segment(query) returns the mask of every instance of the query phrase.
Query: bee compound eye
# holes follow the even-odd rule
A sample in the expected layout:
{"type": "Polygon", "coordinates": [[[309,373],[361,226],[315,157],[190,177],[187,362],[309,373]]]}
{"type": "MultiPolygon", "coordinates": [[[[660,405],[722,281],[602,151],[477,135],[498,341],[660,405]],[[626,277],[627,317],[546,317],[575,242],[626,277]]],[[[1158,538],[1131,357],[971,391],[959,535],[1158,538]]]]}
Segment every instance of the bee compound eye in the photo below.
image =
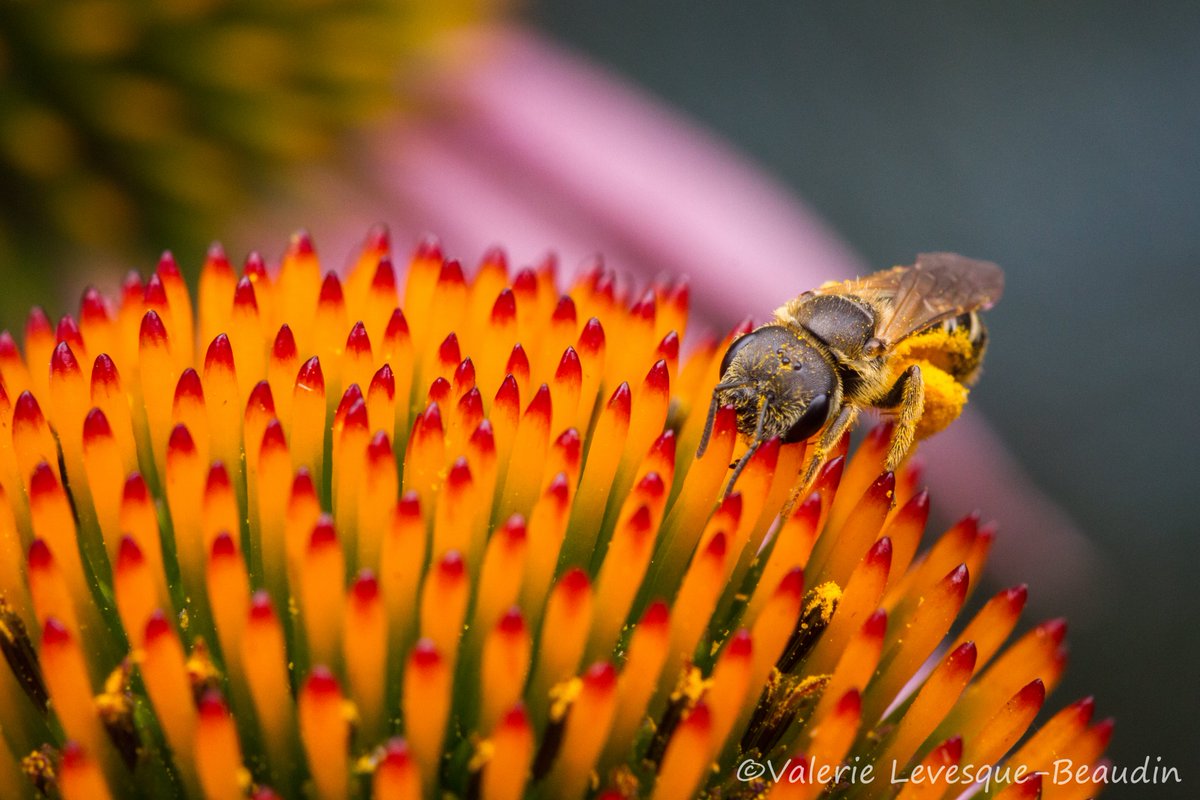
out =
{"type": "Polygon", "coordinates": [[[815,396],[800,417],[781,437],[782,443],[789,444],[807,440],[819,431],[824,425],[829,416],[830,408],[829,394],[823,393],[815,396]]]}
{"type": "Polygon", "coordinates": [[[760,340],[763,336],[761,329],[746,334],[733,341],[723,357],[720,367],[720,376],[724,377],[737,354],[746,346],[751,345],[760,340]]]}

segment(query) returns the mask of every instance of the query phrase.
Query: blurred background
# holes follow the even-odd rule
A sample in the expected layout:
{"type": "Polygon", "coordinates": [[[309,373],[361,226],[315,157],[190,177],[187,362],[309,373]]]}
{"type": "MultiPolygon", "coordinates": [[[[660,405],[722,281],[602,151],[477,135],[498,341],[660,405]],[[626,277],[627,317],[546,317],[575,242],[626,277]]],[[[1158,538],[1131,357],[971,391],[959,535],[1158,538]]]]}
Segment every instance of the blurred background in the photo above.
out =
{"type": "Polygon", "coordinates": [[[717,330],[749,314],[762,320],[776,304],[820,281],[910,261],[919,250],[952,250],[1002,263],[1010,279],[1004,301],[988,316],[993,344],[971,416],[925,451],[939,507],[951,517],[977,505],[1003,525],[991,590],[1028,575],[1031,620],[1068,612],[1072,663],[1049,708],[1095,693],[1100,714],[1118,717],[1111,757],[1130,766],[1158,757],[1183,772],[1183,786],[1114,787],[1108,797],[1196,797],[1200,736],[1197,462],[1200,432],[1192,407],[1200,392],[1196,303],[1200,300],[1200,100],[1200,5],[1158,2],[1152,9],[1114,2],[871,5],[858,3],[530,2],[520,7],[484,2],[255,2],[74,0],[6,3],[0,13],[0,327],[19,332],[32,302],[57,315],[75,311],[83,285],[113,289],[127,269],[151,270],[160,249],[170,247],[193,278],[210,238],[220,234],[235,261],[255,246],[277,259],[292,228],[310,228],[329,268],[337,268],[371,222],[388,222],[401,252],[429,229],[469,263],[496,240],[521,264],[554,248],[568,273],[593,252],[641,279],[660,270],[691,274],[696,310],[717,330]],[[993,477],[1003,491],[971,493],[993,477]]]}

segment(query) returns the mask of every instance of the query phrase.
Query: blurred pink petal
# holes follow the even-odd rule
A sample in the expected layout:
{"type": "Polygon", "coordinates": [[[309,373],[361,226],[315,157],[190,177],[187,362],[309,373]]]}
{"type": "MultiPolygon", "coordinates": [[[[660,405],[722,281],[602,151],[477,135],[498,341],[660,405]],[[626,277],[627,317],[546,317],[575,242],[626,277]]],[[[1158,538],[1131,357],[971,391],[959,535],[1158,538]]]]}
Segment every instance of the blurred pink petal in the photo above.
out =
{"type": "MultiPolygon", "coordinates": [[[[442,239],[447,252],[471,263],[490,245],[501,242],[515,264],[530,263],[552,248],[568,271],[598,253],[615,269],[647,276],[660,272],[690,275],[695,313],[720,330],[750,312],[760,321],[786,299],[819,282],[872,271],[811,210],[730,148],[628,84],[526,30],[509,27],[473,34],[461,44],[477,55],[429,86],[441,116],[396,125],[369,140],[360,157],[375,180],[369,191],[353,192],[316,177],[312,191],[324,207],[338,207],[336,217],[308,222],[325,253],[347,253],[384,208],[400,246],[429,230],[442,239]]],[[[939,508],[956,513],[978,506],[1002,524],[990,573],[1003,582],[1031,581],[1034,605],[1069,602],[1079,614],[1101,580],[1099,558],[1071,520],[1031,482],[978,413],[970,413],[922,450],[939,508]]],[[[898,263],[916,254],[896,253],[898,263]]]]}
{"type": "Polygon", "coordinates": [[[521,30],[508,30],[488,37],[486,66],[444,86],[457,115],[434,126],[411,131],[403,146],[381,147],[384,167],[399,185],[421,190],[405,197],[443,227],[451,250],[456,236],[472,252],[501,234],[518,255],[527,250],[530,258],[551,242],[568,265],[600,251],[612,265],[692,274],[699,310],[712,318],[735,318],[748,308],[766,312],[818,279],[860,271],[860,264],[849,249],[795,198],[727,148],[626,85],[521,30]],[[481,213],[464,213],[463,197],[482,204],[481,213]]]}

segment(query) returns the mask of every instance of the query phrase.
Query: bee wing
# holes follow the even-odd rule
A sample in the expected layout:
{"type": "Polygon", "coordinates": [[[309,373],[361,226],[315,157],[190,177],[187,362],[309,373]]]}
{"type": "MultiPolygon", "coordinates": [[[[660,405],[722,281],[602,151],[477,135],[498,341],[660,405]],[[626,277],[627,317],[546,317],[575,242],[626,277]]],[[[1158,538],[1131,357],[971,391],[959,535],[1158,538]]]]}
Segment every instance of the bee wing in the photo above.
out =
{"type": "Polygon", "coordinates": [[[970,311],[988,308],[1001,298],[1005,280],[1002,270],[994,263],[970,259],[951,253],[919,254],[915,264],[909,267],[896,267],[844,285],[840,290],[865,295],[873,295],[882,302],[883,308],[877,323],[875,336],[887,349],[910,335],[937,323],[970,311]]]}

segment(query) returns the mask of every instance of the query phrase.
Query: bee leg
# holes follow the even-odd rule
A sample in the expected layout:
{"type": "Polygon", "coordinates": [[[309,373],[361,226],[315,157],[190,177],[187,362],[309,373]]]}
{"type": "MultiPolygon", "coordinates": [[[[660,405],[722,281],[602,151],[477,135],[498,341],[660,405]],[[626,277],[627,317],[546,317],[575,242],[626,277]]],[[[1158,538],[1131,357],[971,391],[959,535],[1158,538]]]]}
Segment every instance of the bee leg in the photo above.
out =
{"type": "Polygon", "coordinates": [[[895,471],[900,465],[913,444],[917,425],[921,419],[924,409],[924,386],[919,365],[912,364],[900,377],[889,392],[889,399],[896,398],[899,406],[899,412],[889,445],[886,461],[886,470],[895,471]]]}
{"type": "Polygon", "coordinates": [[[830,425],[825,430],[812,448],[810,457],[801,479],[796,485],[781,513],[785,516],[789,513],[802,492],[810,486],[825,462],[827,457],[846,431],[853,425],[859,413],[859,408],[855,405],[846,403],[830,425]]]}

